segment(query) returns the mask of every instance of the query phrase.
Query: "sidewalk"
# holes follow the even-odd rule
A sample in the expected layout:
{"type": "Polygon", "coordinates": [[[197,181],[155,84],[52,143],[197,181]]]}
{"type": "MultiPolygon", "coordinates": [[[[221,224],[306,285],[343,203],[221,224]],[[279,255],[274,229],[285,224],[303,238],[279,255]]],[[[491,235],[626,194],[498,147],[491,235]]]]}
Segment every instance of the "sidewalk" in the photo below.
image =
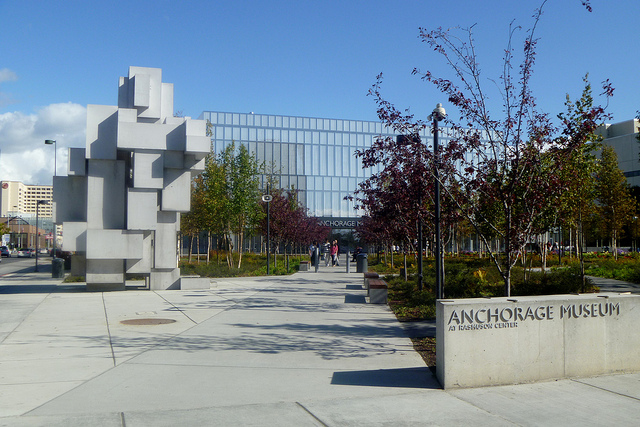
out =
{"type": "Polygon", "coordinates": [[[81,286],[52,280],[49,273],[16,273],[0,278],[0,426],[78,425],[118,426],[221,425],[291,426],[452,425],[632,425],[640,416],[640,373],[523,385],[444,391],[413,348],[405,330],[385,305],[366,305],[361,274],[346,274],[343,268],[321,268],[319,273],[303,272],[285,277],[213,279],[210,290],[86,293],[81,286]]]}

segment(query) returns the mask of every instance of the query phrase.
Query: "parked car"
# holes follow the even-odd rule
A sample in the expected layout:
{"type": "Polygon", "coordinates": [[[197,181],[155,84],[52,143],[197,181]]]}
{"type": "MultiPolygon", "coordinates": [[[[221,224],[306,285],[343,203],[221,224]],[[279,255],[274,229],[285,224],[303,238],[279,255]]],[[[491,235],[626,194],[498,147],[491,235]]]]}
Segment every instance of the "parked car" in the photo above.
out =
{"type": "Polygon", "coordinates": [[[1,257],[11,257],[11,253],[7,246],[1,246],[0,249],[0,253],[1,257]]]}
{"type": "Polygon", "coordinates": [[[22,248],[18,250],[17,257],[22,258],[28,257],[28,258],[32,257],[33,254],[33,250],[28,248],[22,248]]]}

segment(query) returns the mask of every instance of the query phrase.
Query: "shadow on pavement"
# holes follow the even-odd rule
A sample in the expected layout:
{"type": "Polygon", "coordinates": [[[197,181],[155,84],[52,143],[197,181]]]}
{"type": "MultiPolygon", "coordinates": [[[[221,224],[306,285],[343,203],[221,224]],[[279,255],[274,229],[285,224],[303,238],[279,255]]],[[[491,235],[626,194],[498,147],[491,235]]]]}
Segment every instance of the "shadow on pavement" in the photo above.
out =
{"type": "Polygon", "coordinates": [[[366,304],[366,299],[364,295],[351,295],[347,294],[349,295],[345,295],[345,300],[344,302],[348,304],[366,304]]]}
{"type": "Polygon", "coordinates": [[[331,382],[332,385],[345,385],[356,386],[379,387],[417,388],[428,389],[441,389],[440,385],[433,375],[428,367],[415,367],[411,368],[389,369],[380,370],[346,371],[334,372],[331,382]]]}
{"type": "Polygon", "coordinates": [[[63,285],[57,285],[53,284],[49,285],[28,285],[24,284],[18,285],[0,285],[0,294],[18,294],[41,293],[63,293],[82,292],[86,292],[86,285],[83,283],[78,285],[67,284],[63,285]]]}

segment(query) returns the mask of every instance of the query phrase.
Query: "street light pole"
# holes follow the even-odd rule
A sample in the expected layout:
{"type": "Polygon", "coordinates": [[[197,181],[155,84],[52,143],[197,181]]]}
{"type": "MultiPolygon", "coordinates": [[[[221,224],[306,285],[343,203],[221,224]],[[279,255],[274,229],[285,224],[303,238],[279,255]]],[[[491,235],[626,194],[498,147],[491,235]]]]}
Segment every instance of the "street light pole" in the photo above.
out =
{"type": "Polygon", "coordinates": [[[38,230],[39,230],[38,224],[39,216],[39,206],[43,204],[48,204],[48,201],[44,200],[38,200],[36,203],[36,223],[35,238],[36,236],[35,245],[35,272],[39,272],[38,265],[38,256],[39,250],[38,246],[39,242],[39,234],[38,230]]]}
{"type": "Polygon", "coordinates": [[[269,193],[270,191],[270,187],[267,183],[267,194],[262,196],[262,201],[266,203],[267,207],[267,264],[267,275],[270,275],[270,202],[272,201],[272,197],[269,193]]]}
{"type": "MultiPolygon", "coordinates": [[[[44,141],[46,145],[54,145],[54,181],[52,181],[52,193],[53,191],[53,186],[55,179],[57,175],[57,144],[56,140],[50,140],[48,139],[44,141]]],[[[53,258],[55,261],[56,255],[56,248],[57,232],[57,228],[55,222],[52,222],[53,228],[53,258]]]]}
{"type": "Polygon", "coordinates": [[[434,142],[434,155],[435,169],[434,173],[435,179],[435,222],[436,254],[436,299],[443,299],[443,273],[442,269],[443,265],[443,257],[441,240],[440,219],[441,221],[440,198],[439,157],[438,134],[438,122],[444,119],[446,113],[441,103],[438,103],[431,116],[433,122],[434,142]]]}

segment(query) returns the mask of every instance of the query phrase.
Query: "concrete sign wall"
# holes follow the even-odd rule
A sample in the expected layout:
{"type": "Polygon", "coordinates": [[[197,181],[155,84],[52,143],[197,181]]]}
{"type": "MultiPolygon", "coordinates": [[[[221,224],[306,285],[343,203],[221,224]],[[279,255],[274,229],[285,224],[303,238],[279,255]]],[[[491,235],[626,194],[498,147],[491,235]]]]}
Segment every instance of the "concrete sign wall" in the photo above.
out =
{"type": "Polygon", "coordinates": [[[179,214],[190,210],[190,178],[204,169],[204,159],[210,150],[210,138],[206,136],[206,121],[173,117],[173,84],[162,83],[162,71],[156,68],[130,67],[128,77],[119,77],[118,106],[88,105],[87,110],[86,148],[70,148],[68,176],[54,178],[54,223],[63,224],[63,250],[74,251],[80,254],[76,259],[87,263],[74,271],[85,274],[88,290],[107,290],[124,289],[126,273],[146,276],[152,289],[178,289],[180,277],[177,262],[177,233],[179,229],[179,214]]]}
{"type": "Polygon", "coordinates": [[[475,299],[441,300],[437,302],[436,361],[437,378],[445,388],[514,384],[561,378],[590,376],[610,373],[640,371],[640,335],[635,330],[640,321],[640,296],[608,293],[597,294],[475,299]]]}

